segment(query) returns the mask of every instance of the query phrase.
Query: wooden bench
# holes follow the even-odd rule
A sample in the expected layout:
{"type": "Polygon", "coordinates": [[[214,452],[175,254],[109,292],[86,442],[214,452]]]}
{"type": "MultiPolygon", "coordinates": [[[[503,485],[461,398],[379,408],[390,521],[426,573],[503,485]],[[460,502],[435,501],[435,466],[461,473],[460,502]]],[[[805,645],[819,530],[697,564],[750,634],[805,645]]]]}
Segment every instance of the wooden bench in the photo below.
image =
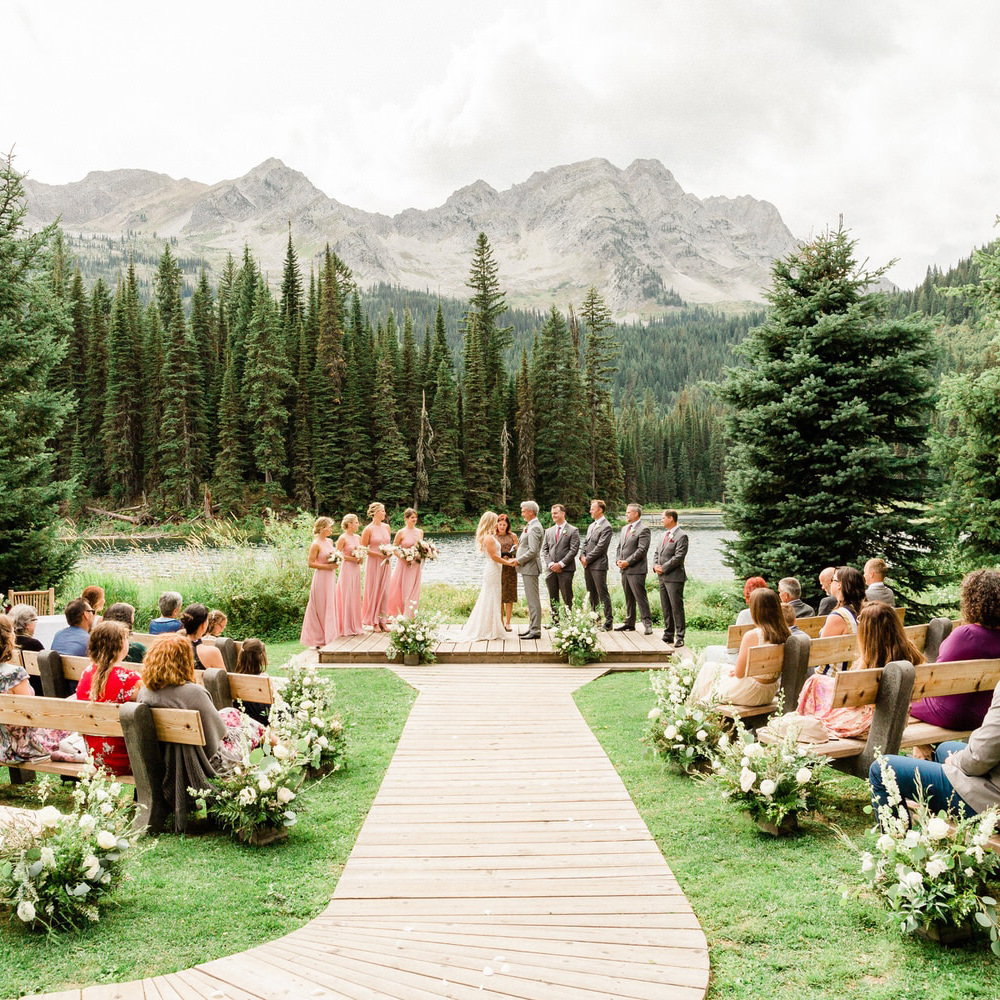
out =
{"type": "MultiPolygon", "coordinates": [[[[235,670],[239,654],[242,648],[242,641],[232,639],[225,636],[205,638],[203,642],[217,646],[222,654],[224,663],[229,671],[235,670]]],[[[141,643],[149,649],[159,636],[146,633],[139,633],[133,632],[130,637],[131,640],[141,643]]]]}
{"type": "MultiPolygon", "coordinates": [[[[808,657],[806,665],[806,676],[820,668],[852,662],[859,656],[858,638],[856,633],[845,635],[814,639],[810,641],[808,657]]],[[[921,651],[930,662],[936,660],[941,644],[951,631],[954,623],[946,618],[937,618],[928,623],[904,627],[904,632],[917,649],[921,651]]]]}
{"type": "MultiPolygon", "coordinates": [[[[796,619],[795,625],[810,638],[818,638],[823,627],[829,617],[825,615],[796,619]]],[[[755,627],[752,623],[745,625],[732,625],[728,627],[727,636],[727,648],[731,651],[738,650],[743,636],[746,632],[755,627]]],[[[900,607],[895,610],[901,622],[904,620],[905,608],[900,607]]]]}
{"type": "MultiPolygon", "coordinates": [[[[117,704],[21,695],[2,695],[0,699],[0,724],[58,729],[93,736],[122,737],[125,741],[133,774],[118,776],[120,782],[135,785],[137,806],[133,829],[159,833],[171,811],[163,797],[163,779],[165,772],[163,744],[205,746],[205,739],[200,714],[195,710],[154,708],[140,703],[117,704]]],[[[47,757],[7,766],[13,783],[31,781],[37,771],[71,777],[80,777],[86,764],[54,761],[47,757]]]]}
{"type": "Polygon", "coordinates": [[[274,704],[274,687],[271,679],[267,674],[259,675],[238,674],[215,668],[210,668],[204,671],[203,682],[212,698],[216,708],[221,709],[233,706],[234,701],[274,704]]]}
{"type": "Polygon", "coordinates": [[[51,616],[55,614],[55,603],[54,588],[49,588],[45,590],[19,591],[8,589],[8,603],[12,606],[19,604],[27,604],[35,608],[39,615],[51,616]]]}

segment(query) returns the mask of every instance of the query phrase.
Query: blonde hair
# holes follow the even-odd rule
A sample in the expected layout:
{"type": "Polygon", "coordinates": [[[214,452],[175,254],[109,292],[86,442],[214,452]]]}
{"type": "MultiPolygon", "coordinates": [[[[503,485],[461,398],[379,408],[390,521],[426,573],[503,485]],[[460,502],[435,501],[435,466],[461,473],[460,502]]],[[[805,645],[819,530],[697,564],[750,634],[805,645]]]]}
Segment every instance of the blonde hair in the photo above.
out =
{"type": "Polygon", "coordinates": [[[369,519],[373,518],[375,513],[379,510],[386,511],[383,503],[374,501],[368,506],[366,515],[369,519]]]}
{"type": "Polygon", "coordinates": [[[195,665],[193,647],[184,634],[180,632],[163,634],[154,641],[143,662],[142,679],[145,686],[154,692],[169,686],[195,682],[195,665]]]}
{"type": "Polygon", "coordinates": [[[485,539],[487,536],[494,535],[499,516],[494,511],[485,511],[481,517],[478,524],[475,536],[478,550],[484,552],[485,539]]]}
{"type": "Polygon", "coordinates": [[[347,526],[351,523],[358,524],[359,520],[357,515],[353,513],[348,513],[341,519],[341,529],[346,532],[347,526]]]}
{"type": "Polygon", "coordinates": [[[325,516],[320,516],[314,521],[313,530],[313,536],[317,535],[324,529],[333,527],[334,523],[333,519],[325,516]]]}
{"type": "Polygon", "coordinates": [[[120,660],[123,643],[127,641],[130,631],[127,625],[116,621],[102,620],[90,633],[88,644],[88,651],[96,670],[91,682],[89,697],[89,701],[98,701],[103,697],[108,678],[112,669],[120,660]]]}

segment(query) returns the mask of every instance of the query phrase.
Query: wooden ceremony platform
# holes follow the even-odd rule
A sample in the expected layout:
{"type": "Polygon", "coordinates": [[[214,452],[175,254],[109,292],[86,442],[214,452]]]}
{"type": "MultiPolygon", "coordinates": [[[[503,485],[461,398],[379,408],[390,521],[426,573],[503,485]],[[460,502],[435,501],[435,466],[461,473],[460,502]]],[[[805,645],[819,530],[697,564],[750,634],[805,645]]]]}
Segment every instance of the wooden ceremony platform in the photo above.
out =
{"type": "MultiPolygon", "coordinates": [[[[437,631],[444,637],[435,650],[439,663],[565,663],[564,658],[552,649],[551,631],[544,629],[539,640],[522,640],[517,633],[526,626],[521,622],[504,640],[467,642],[458,641],[461,625],[443,625],[437,631]]],[[[666,662],[669,652],[662,640],[662,628],[647,637],[640,628],[633,632],[598,632],[598,640],[605,653],[604,663],[614,669],[627,669],[627,664],[639,669],[666,662]]],[[[388,633],[366,632],[362,635],[337,639],[319,650],[319,663],[327,665],[387,665],[388,633]]]]}
{"type": "Polygon", "coordinates": [[[240,954],[153,979],[49,995],[67,1000],[222,1000],[335,1000],[353,998],[544,1000],[703,1000],[710,974],[706,941],[691,908],[606,755],[575,707],[571,691],[605,673],[607,666],[491,665],[467,663],[391,668],[420,691],[387,772],[327,909],[302,929],[240,954]]]}

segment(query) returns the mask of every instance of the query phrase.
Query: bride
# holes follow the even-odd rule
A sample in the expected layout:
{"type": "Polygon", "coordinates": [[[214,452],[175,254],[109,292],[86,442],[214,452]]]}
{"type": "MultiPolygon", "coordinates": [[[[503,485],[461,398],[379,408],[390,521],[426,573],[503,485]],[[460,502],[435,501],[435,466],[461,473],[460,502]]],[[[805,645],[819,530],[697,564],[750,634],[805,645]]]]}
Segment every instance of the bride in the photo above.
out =
{"type": "Polygon", "coordinates": [[[477,549],[484,554],[485,560],[481,590],[474,607],[457,641],[502,639],[506,638],[501,612],[501,574],[503,565],[513,565],[514,561],[502,557],[495,531],[498,519],[497,514],[489,510],[481,516],[476,533],[477,549]]]}

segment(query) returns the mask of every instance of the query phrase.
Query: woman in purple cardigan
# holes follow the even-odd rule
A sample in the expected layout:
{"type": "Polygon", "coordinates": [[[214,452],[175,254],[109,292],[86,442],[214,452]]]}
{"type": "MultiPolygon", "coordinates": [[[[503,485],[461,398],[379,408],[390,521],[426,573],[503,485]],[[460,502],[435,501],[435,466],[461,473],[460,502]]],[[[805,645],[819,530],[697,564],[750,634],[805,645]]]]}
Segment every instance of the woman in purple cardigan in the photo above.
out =
{"type": "MultiPolygon", "coordinates": [[[[937,658],[938,662],[1000,658],[1000,572],[985,569],[971,572],[964,579],[961,586],[961,615],[966,623],[956,627],[942,643],[937,658]]],[[[910,712],[911,716],[921,721],[946,728],[969,732],[981,726],[993,699],[993,690],[988,691],[932,697],[913,703],[910,712]]]]}

